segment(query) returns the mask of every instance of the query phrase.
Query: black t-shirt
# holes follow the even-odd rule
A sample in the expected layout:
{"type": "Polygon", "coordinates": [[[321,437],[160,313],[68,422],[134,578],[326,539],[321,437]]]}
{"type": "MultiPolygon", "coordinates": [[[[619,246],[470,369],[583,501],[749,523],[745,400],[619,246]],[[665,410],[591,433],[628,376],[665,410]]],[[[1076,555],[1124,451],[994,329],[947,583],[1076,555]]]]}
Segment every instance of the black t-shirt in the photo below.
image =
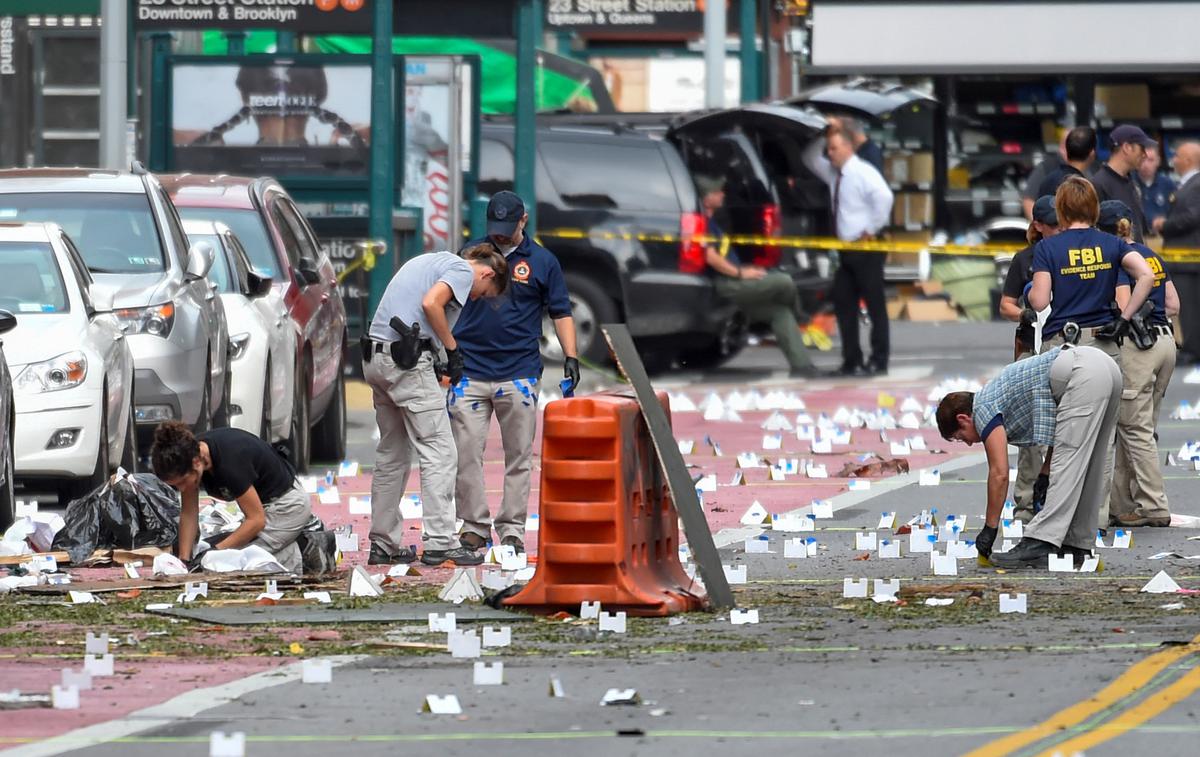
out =
{"type": "Polygon", "coordinates": [[[1122,176],[1105,164],[1094,173],[1091,179],[1101,203],[1107,200],[1119,200],[1123,202],[1129,207],[1133,214],[1132,228],[1134,240],[1140,243],[1146,230],[1145,220],[1142,200],[1140,192],[1134,180],[1128,176],[1122,176]]]}
{"type": "Polygon", "coordinates": [[[253,485],[262,503],[281,496],[293,485],[294,474],[287,464],[270,445],[244,430],[226,427],[203,432],[197,438],[208,445],[213,467],[202,476],[203,487],[210,496],[227,501],[234,501],[253,485]]]}
{"type": "MultiPolygon", "coordinates": [[[[1017,253],[1011,263],[1002,290],[1002,294],[1018,300],[1022,297],[1026,284],[1032,281],[1032,272],[1031,268],[1034,246],[1031,245],[1017,253]]],[[[1034,342],[1034,330],[1032,326],[1024,326],[1018,325],[1016,332],[1017,339],[1024,345],[1032,349],[1034,342]]]]}
{"type": "Polygon", "coordinates": [[[1082,172],[1069,164],[1064,163],[1055,170],[1049,173],[1042,181],[1038,187],[1038,197],[1047,195],[1054,196],[1059,186],[1070,176],[1083,176],[1082,172]]]}

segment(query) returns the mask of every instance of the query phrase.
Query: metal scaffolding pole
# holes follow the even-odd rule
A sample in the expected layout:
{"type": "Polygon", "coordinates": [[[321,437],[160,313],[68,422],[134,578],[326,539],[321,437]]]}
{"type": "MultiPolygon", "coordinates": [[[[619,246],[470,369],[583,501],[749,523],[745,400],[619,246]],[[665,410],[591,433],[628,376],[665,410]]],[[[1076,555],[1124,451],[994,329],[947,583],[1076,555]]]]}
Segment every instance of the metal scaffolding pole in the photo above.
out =
{"type": "Polygon", "coordinates": [[[100,167],[112,169],[127,169],[129,165],[126,150],[127,93],[127,42],[128,28],[127,24],[128,8],[127,0],[103,0],[101,8],[102,18],[100,64],[100,167]]]}

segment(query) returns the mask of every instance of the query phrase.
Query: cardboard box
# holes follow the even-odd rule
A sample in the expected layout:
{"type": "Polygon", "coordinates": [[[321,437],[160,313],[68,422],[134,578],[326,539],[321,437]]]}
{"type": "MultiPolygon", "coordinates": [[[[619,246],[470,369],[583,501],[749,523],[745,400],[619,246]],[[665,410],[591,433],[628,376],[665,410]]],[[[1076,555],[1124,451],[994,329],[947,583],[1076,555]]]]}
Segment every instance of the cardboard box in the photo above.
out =
{"type": "Polygon", "coordinates": [[[914,288],[921,294],[926,297],[933,297],[942,294],[944,291],[943,283],[937,280],[932,279],[928,280],[915,282],[914,288]]]}
{"type": "Polygon", "coordinates": [[[909,160],[907,153],[897,152],[888,152],[884,158],[884,175],[889,183],[898,184],[906,183],[910,181],[909,160]]]}
{"type": "Polygon", "coordinates": [[[906,302],[904,299],[892,298],[887,301],[886,307],[889,320],[896,320],[900,319],[905,308],[906,302]]]}
{"type": "Polygon", "coordinates": [[[920,152],[909,155],[908,162],[908,167],[909,181],[919,184],[931,184],[934,180],[934,161],[932,152],[920,152]]]}
{"type": "Polygon", "coordinates": [[[892,225],[897,227],[904,228],[906,224],[907,202],[907,194],[899,193],[894,196],[892,216],[892,225]]]}
{"type": "Polygon", "coordinates": [[[932,299],[924,300],[912,299],[905,304],[904,317],[911,321],[922,321],[926,322],[941,321],[953,321],[958,319],[959,315],[957,310],[949,301],[942,299],[932,299]]]}
{"type": "Polygon", "coordinates": [[[1099,118],[1106,118],[1114,120],[1127,119],[1150,119],[1150,95],[1148,85],[1144,83],[1135,84],[1111,84],[1095,85],[1094,100],[1095,115],[1099,118]]]}

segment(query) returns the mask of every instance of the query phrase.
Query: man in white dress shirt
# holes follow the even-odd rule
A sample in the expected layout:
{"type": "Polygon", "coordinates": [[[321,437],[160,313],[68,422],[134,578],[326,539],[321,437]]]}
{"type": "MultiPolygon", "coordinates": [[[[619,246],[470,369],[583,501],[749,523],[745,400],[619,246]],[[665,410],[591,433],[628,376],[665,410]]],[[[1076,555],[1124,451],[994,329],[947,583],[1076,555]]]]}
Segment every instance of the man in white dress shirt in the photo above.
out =
{"type": "MultiPolygon", "coordinates": [[[[853,376],[887,373],[889,354],[889,326],[885,299],[883,270],[886,255],[879,252],[843,251],[834,278],[831,295],[842,340],[842,365],[837,374],[853,376]],[[871,357],[864,361],[858,330],[859,299],[865,302],[871,321],[871,357]]],[[[833,235],[846,242],[875,239],[888,223],[891,215],[893,195],[885,180],[877,170],[856,155],[852,140],[836,122],[827,129],[825,140],[815,140],[805,152],[805,162],[811,171],[830,185],[833,235]]]]}

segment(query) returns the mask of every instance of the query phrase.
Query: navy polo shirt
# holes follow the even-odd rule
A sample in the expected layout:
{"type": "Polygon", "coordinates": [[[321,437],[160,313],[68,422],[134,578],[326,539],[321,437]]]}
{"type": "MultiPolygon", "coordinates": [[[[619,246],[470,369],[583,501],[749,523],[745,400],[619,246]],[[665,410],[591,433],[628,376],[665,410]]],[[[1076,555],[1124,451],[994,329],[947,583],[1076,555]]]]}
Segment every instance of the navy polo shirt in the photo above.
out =
{"type": "MultiPolygon", "coordinates": [[[[1160,325],[1168,325],[1170,321],[1166,315],[1165,283],[1171,281],[1170,275],[1161,257],[1151,249],[1141,244],[1134,243],[1132,247],[1144,257],[1154,276],[1154,285],[1147,299],[1152,302],[1153,308],[1151,322],[1160,325]]],[[[1127,272],[1122,269],[1118,276],[1118,286],[1126,286],[1132,289],[1133,281],[1127,272]]]]}
{"type": "MultiPolygon", "coordinates": [[[[540,347],[543,313],[547,311],[552,318],[571,316],[571,307],[568,292],[560,264],[551,252],[525,236],[520,245],[506,256],[509,268],[509,284],[504,296],[467,301],[452,331],[464,358],[466,377],[490,381],[504,381],[520,378],[540,377],[542,370],[540,347]]],[[[467,247],[490,241],[485,238],[468,242],[467,247]]]]}
{"type": "Polygon", "coordinates": [[[1174,182],[1168,177],[1162,173],[1157,173],[1149,185],[1143,183],[1140,176],[1135,173],[1135,181],[1140,185],[1143,202],[1143,212],[1148,225],[1155,219],[1166,215],[1170,208],[1170,200],[1176,189],[1174,182]]]}
{"type": "Polygon", "coordinates": [[[1058,334],[1067,322],[1074,322],[1081,327],[1093,327],[1105,325],[1114,319],[1110,304],[1114,301],[1118,274],[1124,254],[1133,250],[1127,242],[1094,228],[1064,230],[1039,242],[1034,249],[1032,271],[1050,273],[1052,282],[1051,313],[1043,328],[1043,339],[1058,334]]]}

